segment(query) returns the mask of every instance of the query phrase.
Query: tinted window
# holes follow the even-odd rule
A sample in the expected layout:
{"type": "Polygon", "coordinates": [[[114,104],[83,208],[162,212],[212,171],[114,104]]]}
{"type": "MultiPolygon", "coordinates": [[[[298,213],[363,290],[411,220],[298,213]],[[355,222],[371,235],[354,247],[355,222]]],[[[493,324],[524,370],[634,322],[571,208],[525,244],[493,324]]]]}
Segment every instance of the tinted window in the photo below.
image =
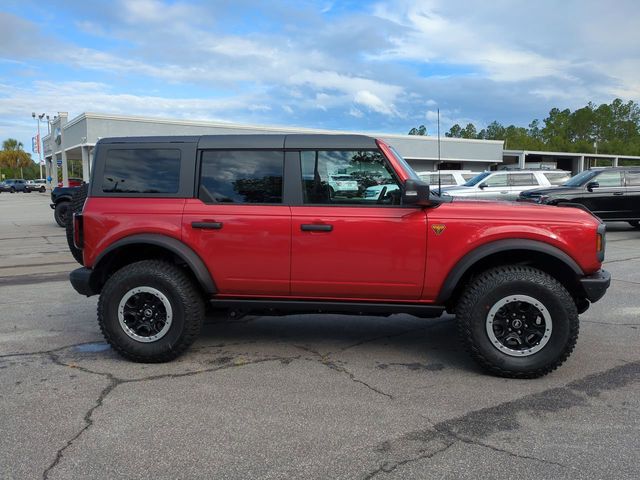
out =
{"type": "Polygon", "coordinates": [[[618,187],[622,186],[622,177],[620,171],[603,171],[592,180],[599,183],[599,187],[618,187]]]}
{"type": "Polygon", "coordinates": [[[267,203],[282,203],[283,175],[283,151],[205,151],[202,155],[201,177],[200,182],[199,197],[203,202],[240,203],[250,203],[254,204],[267,203]]]}
{"type": "Polygon", "coordinates": [[[638,171],[629,171],[626,173],[626,177],[627,185],[630,186],[640,186],[640,170],[636,170],[638,171]]]}
{"type": "Polygon", "coordinates": [[[535,178],[533,173],[516,173],[514,174],[508,174],[510,186],[536,186],[539,184],[535,178]]]}
{"type": "Polygon", "coordinates": [[[178,192],[180,176],[180,150],[174,149],[149,149],[138,148],[134,149],[117,149],[109,150],[106,157],[102,186],[103,192],[112,193],[160,193],[173,194],[178,192]]]}
{"type": "Polygon", "coordinates": [[[398,182],[390,169],[381,153],[377,151],[305,151],[301,153],[304,199],[305,203],[314,204],[357,204],[374,205],[378,203],[383,204],[399,204],[400,198],[400,191],[398,182]]]}
{"type": "Polygon", "coordinates": [[[484,180],[482,181],[487,184],[488,187],[498,187],[507,186],[507,175],[505,174],[495,174],[484,180]]]}
{"type": "Polygon", "coordinates": [[[542,174],[547,178],[551,185],[560,185],[568,181],[570,177],[570,173],[560,172],[553,172],[547,173],[542,174]]]}

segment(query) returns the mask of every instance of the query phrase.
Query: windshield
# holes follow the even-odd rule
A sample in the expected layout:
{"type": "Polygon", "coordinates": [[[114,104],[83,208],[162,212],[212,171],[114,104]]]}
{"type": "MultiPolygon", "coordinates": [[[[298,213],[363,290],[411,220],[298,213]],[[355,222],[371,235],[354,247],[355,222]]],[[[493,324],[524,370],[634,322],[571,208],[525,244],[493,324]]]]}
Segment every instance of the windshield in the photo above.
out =
{"type": "Polygon", "coordinates": [[[564,186],[575,187],[584,185],[587,182],[594,177],[600,172],[592,170],[586,170],[576,175],[563,184],[564,186]]]}
{"type": "Polygon", "coordinates": [[[463,184],[463,186],[474,186],[479,183],[485,178],[493,172],[483,172],[470,179],[470,180],[463,184]]]}

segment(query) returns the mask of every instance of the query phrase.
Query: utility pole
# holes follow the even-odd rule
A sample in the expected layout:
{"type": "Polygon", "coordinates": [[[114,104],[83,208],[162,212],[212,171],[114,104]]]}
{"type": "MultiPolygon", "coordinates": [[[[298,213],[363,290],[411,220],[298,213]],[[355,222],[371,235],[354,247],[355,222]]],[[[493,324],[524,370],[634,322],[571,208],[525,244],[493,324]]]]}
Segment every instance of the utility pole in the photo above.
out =
{"type": "Polygon", "coordinates": [[[32,112],[32,117],[37,120],[37,148],[39,155],[39,160],[40,178],[43,178],[42,167],[42,147],[40,133],[40,124],[41,120],[45,117],[45,113],[38,115],[34,112],[32,112]]]}

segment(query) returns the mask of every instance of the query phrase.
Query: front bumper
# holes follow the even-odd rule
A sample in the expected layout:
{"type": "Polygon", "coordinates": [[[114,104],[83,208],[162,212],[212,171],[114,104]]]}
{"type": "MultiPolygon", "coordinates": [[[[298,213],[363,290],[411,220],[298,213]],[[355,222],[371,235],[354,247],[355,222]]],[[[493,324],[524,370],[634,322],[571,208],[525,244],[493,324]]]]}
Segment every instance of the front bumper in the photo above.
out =
{"type": "Polygon", "coordinates": [[[70,274],[70,282],[75,290],[79,293],[88,297],[94,295],[98,293],[91,284],[91,279],[93,271],[85,267],[83,267],[73,270],[70,274]]]}
{"type": "Polygon", "coordinates": [[[594,274],[581,278],[580,281],[585,292],[587,299],[592,303],[596,302],[603,297],[611,283],[611,274],[605,270],[600,270],[594,274]]]}

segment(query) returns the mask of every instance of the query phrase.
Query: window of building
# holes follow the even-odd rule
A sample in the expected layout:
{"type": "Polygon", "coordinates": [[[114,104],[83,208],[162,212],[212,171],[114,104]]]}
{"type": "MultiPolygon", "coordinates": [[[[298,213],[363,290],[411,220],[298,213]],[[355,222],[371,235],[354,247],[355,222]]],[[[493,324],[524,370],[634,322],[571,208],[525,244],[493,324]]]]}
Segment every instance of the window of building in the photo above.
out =
{"type": "Polygon", "coordinates": [[[153,149],[137,148],[135,149],[112,149],[107,152],[102,183],[102,190],[106,193],[159,194],[174,194],[178,192],[180,179],[181,152],[177,149],[153,149]]]}
{"type": "Polygon", "coordinates": [[[199,194],[199,198],[206,203],[230,203],[243,204],[282,203],[283,177],[283,151],[241,151],[205,151],[202,155],[202,161],[199,194]]]}
{"type": "Polygon", "coordinates": [[[304,202],[308,204],[355,204],[364,205],[387,204],[400,204],[400,185],[380,152],[376,151],[302,151],[301,155],[302,177],[304,202]]]}

